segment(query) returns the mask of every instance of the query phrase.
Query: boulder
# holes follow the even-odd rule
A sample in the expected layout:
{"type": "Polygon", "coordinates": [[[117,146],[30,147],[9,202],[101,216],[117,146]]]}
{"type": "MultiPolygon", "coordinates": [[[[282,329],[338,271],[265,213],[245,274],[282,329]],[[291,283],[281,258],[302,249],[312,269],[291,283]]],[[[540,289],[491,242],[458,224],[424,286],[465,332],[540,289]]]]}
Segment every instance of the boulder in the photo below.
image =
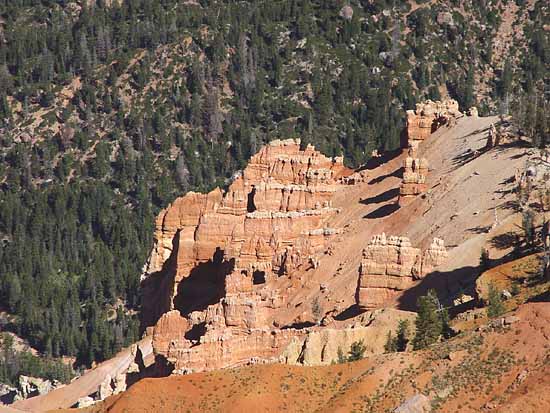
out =
{"type": "Polygon", "coordinates": [[[51,391],[54,387],[51,381],[45,379],[34,377],[29,376],[21,375],[18,382],[18,392],[17,399],[24,399],[35,396],[39,395],[46,394],[51,391]]]}
{"type": "Polygon", "coordinates": [[[3,404],[9,404],[13,403],[17,394],[17,390],[16,388],[3,383],[0,383],[0,405],[3,404]]]}
{"type": "Polygon", "coordinates": [[[406,400],[406,401],[401,405],[394,410],[394,413],[428,413],[432,411],[430,401],[427,397],[422,394],[417,394],[406,400]]]}
{"type": "Polygon", "coordinates": [[[79,398],[75,406],[77,408],[84,408],[89,407],[96,403],[96,402],[92,397],[88,396],[79,398]]]}

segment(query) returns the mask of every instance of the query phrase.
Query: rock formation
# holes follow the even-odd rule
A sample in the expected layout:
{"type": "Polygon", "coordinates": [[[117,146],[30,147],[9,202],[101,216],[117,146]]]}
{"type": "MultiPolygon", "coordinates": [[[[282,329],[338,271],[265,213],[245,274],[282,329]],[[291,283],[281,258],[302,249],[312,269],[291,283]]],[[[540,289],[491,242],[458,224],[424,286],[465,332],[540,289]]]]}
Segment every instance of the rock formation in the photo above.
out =
{"type": "Polygon", "coordinates": [[[434,102],[429,100],[422,103],[418,103],[415,110],[407,110],[407,123],[406,130],[408,142],[408,146],[417,149],[419,143],[425,140],[441,126],[450,122],[455,118],[461,115],[457,101],[452,99],[434,102]]]}
{"type": "Polygon", "coordinates": [[[419,146],[421,142],[425,140],[442,125],[446,124],[450,125],[461,114],[458,108],[458,103],[454,100],[449,100],[433,102],[429,100],[425,102],[416,105],[416,109],[407,111],[407,120],[406,131],[408,156],[405,161],[403,179],[400,189],[399,204],[402,206],[407,204],[417,196],[425,191],[427,187],[426,182],[428,170],[428,164],[426,159],[419,157],[419,146]]]}
{"type": "Polygon", "coordinates": [[[422,278],[445,260],[447,255],[443,240],[435,238],[430,246],[424,253],[418,248],[414,248],[408,238],[393,236],[387,237],[384,233],[373,237],[370,243],[363,251],[363,257],[359,272],[359,278],[356,293],[356,302],[362,308],[370,309],[383,307],[389,304],[403,291],[411,287],[415,280],[422,278]]]}
{"type": "Polygon", "coordinates": [[[424,192],[427,187],[426,182],[428,171],[428,161],[424,158],[413,158],[412,156],[408,156],[405,160],[404,166],[403,179],[400,188],[398,201],[401,206],[405,205],[416,196],[424,192]]]}
{"type": "Polygon", "coordinates": [[[389,308],[383,308],[371,312],[367,312],[360,316],[356,322],[352,325],[341,328],[327,328],[311,331],[306,335],[294,337],[281,356],[284,362],[290,364],[315,365],[327,365],[337,361],[339,351],[346,354],[354,342],[363,341],[366,347],[365,355],[380,354],[384,351],[388,331],[396,331],[400,320],[408,320],[410,326],[414,327],[415,313],[389,308]]]}
{"type": "Polygon", "coordinates": [[[318,266],[317,255],[325,250],[331,238],[340,233],[340,229],[327,227],[324,222],[338,212],[331,204],[333,194],[351,172],[344,167],[342,158],[329,159],[309,145],[301,151],[299,140],[277,140],[262,148],[250,161],[248,166],[233,182],[225,193],[218,188],[207,194],[190,193],[178,199],[158,216],[153,250],[146,265],[143,277],[143,314],[150,316],[143,321],[148,325],[157,324],[148,330],[153,336],[153,346],[156,354],[162,354],[178,368],[195,369],[208,367],[205,363],[217,368],[238,363],[247,355],[256,354],[261,357],[272,357],[293,336],[292,329],[271,334],[276,310],[286,304],[286,295],[279,290],[280,279],[287,280],[298,270],[318,266]],[[200,343],[200,350],[192,347],[200,343]]]}

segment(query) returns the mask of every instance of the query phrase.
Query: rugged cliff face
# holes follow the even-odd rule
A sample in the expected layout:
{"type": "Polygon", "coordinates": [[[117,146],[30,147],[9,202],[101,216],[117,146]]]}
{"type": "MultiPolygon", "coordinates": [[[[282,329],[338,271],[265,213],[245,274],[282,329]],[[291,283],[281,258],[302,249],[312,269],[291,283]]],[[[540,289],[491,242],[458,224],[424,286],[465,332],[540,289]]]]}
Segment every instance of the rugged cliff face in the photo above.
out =
{"type": "Polygon", "coordinates": [[[344,167],[342,158],[329,159],[309,145],[300,150],[300,140],[273,141],[257,153],[242,174],[236,178],[224,194],[219,188],[207,194],[190,193],[178,199],[158,216],[153,250],[143,275],[143,311],[145,325],[157,324],[152,330],[155,350],[179,361],[176,365],[186,369],[224,366],[236,363],[252,354],[262,357],[270,357],[295,334],[290,329],[272,334],[268,329],[277,325],[276,311],[287,304],[288,289],[293,290],[292,279],[296,272],[318,266],[318,255],[326,250],[328,241],[341,232],[340,228],[326,227],[327,220],[339,212],[332,205],[331,198],[338,187],[344,186],[351,171],[344,167]],[[221,336],[232,339],[231,351],[219,355],[221,336]],[[200,341],[200,352],[190,349],[200,341]],[[238,345],[235,340],[248,343],[238,345]],[[240,348],[244,355],[237,354],[240,348]]]}
{"type": "Polygon", "coordinates": [[[445,261],[447,254],[443,240],[435,238],[429,248],[422,253],[421,249],[412,247],[410,240],[405,237],[391,236],[387,238],[384,233],[373,238],[363,253],[363,258],[360,268],[360,275],[356,295],[357,304],[363,308],[379,308],[387,305],[401,292],[413,286],[415,280],[419,280],[445,261]]]}

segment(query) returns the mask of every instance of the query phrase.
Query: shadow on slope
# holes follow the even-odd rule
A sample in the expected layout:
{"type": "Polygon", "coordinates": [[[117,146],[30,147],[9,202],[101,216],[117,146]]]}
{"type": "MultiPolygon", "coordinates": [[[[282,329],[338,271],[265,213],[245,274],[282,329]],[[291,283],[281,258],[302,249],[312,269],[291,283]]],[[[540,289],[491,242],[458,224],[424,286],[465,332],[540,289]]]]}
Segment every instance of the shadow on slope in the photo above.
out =
{"type": "Polygon", "coordinates": [[[465,266],[455,270],[443,272],[439,271],[435,271],[427,275],[415,286],[405,291],[398,300],[398,308],[402,310],[411,311],[417,311],[416,303],[419,296],[426,295],[429,289],[435,290],[443,305],[445,305],[447,300],[458,292],[467,288],[467,286],[472,284],[479,275],[480,271],[479,267],[465,266]]]}
{"type": "Polygon", "coordinates": [[[377,157],[373,157],[367,161],[367,163],[362,166],[359,171],[367,170],[371,170],[375,169],[384,164],[394,159],[402,154],[403,150],[399,148],[392,151],[388,151],[383,153],[382,155],[377,157]]]}
{"type": "Polygon", "coordinates": [[[386,217],[392,214],[398,210],[400,208],[399,204],[395,203],[390,203],[392,204],[386,204],[364,216],[364,218],[369,219],[378,219],[386,217]]]}
{"type": "Polygon", "coordinates": [[[380,203],[389,201],[395,198],[399,195],[399,189],[397,188],[393,188],[370,198],[362,199],[360,201],[361,204],[368,205],[376,203],[380,203]]]}
{"type": "Polygon", "coordinates": [[[370,185],[374,185],[379,183],[390,177],[402,178],[404,170],[404,169],[405,168],[402,167],[398,168],[392,172],[384,175],[381,175],[375,178],[371,179],[368,183],[370,185]]]}
{"type": "Polygon", "coordinates": [[[362,310],[357,304],[353,304],[333,318],[338,321],[344,321],[355,317],[367,311],[368,310],[362,310]]]}
{"type": "MultiPolygon", "coordinates": [[[[469,290],[474,286],[477,279],[485,272],[493,268],[518,259],[531,254],[529,252],[519,253],[516,251],[497,259],[488,259],[486,270],[478,266],[467,266],[448,271],[435,271],[427,275],[415,286],[405,291],[398,300],[398,308],[402,310],[411,311],[417,311],[416,304],[418,297],[426,295],[429,289],[435,290],[443,306],[450,306],[451,300],[459,294],[459,292],[469,290]]],[[[474,297],[476,300],[469,305],[475,304],[478,297],[474,297]]],[[[452,313],[458,313],[457,309],[453,309],[452,313]]]]}

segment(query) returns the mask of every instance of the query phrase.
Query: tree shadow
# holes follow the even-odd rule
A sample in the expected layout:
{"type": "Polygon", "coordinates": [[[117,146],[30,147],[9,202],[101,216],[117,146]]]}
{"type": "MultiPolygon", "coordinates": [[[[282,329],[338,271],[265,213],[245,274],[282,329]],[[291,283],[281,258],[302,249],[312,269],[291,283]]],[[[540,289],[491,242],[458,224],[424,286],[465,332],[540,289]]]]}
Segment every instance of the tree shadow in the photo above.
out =
{"type": "Polygon", "coordinates": [[[520,244],[520,237],[518,233],[511,231],[505,233],[497,235],[493,237],[489,240],[490,245],[494,248],[502,250],[510,248],[516,246],[520,244]]]}
{"type": "Polygon", "coordinates": [[[376,203],[380,203],[389,201],[395,198],[399,195],[399,189],[397,188],[393,188],[391,189],[386,191],[375,196],[368,198],[360,200],[360,204],[368,205],[376,203]]]}
{"type": "Polygon", "coordinates": [[[511,156],[510,159],[515,160],[519,159],[527,155],[527,154],[525,151],[524,153],[516,154],[511,156]]]}
{"type": "MultiPolygon", "coordinates": [[[[442,305],[446,307],[452,307],[452,299],[457,296],[460,291],[473,290],[475,295],[475,283],[478,277],[487,270],[530,254],[528,252],[520,253],[513,251],[498,259],[489,259],[485,268],[478,266],[466,266],[448,271],[435,271],[425,276],[418,284],[403,292],[398,301],[398,308],[407,311],[417,311],[416,302],[419,297],[427,294],[428,290],[435,290],[439,298],[442,305]]],[[[474,301],[464,308],[476,305],[479,301],[479,297],[475,296],[474,301]]],[[[457,314],[456,309],[453,309],[452,314],[457,314]]]]}
{"type": "Polygon", "coordinates": [[[466,290],[468,286],[472,284],[481,272],[479,267],[467,266],[449,271],[435,271],[425,276],[418,284],[407,290],[398,298],[398,309],[417,312],[417,298],[424,295],[431,289],[435,290],[443,305],[448,306],[450,302],[450,298],[456,295],[462,290],[466,290]]]}
{"type": "Polygon", "coordinates": [[[390,204],[386,204],[364,216],[364,218],[369,219],[378,219],[386,217],[392,214],[397,211],[400,207],[398,203],[392,203],[390,204]]]}
{"type": "Polygon", "coordinates": [[[452,159],[452,163],[456,169],[465,165],[473,161],[488,151],[485,149],[474,150],[468,149],[468,150],[456,156],[452,159]]]}
{"type": "MultiPolygon", "coordinates": [[[[500,144],[494,149],[498,152],[502,152],[508,149],[513,148],[518,148],[531,149],[532,145],[528,142],[523,140],[518,139],[513,141],[501,144],[500,144]]],[[[518,159],[526,155],[526,153],[521,153],[523,154],[516,154],[511,156],[510,159],[518,159]]]]}
{"type": "Polygon", "coordinates": [[[475,234],[482,234],[487,233],[490,231],[491,227],[490,225],[488,226],[480,226],[467,229],[466,231],[475,234]]]}
{"type": "Polygon", "coordinates": [[[521,208],[519,202],[515,200],[509,200],[502,204],[500,207],[501,208],[516,211],[514,212],[519,212],[521,208]]]}
{"type": "Polygon", "coordinates": [[[405,168],[401,167],[392,172],[384,175],[379,176],[370,180],[368,183],[370,185],[374,185],[379,183],[390,177],[394,177],[401,178],[403,174],[405,168]]]}
{"type": "Polygon", "coordinates": [[[548,290],[538,295],[531,297],[526,301],[529,302],[550,302],[550,290],[548,290]]]}

